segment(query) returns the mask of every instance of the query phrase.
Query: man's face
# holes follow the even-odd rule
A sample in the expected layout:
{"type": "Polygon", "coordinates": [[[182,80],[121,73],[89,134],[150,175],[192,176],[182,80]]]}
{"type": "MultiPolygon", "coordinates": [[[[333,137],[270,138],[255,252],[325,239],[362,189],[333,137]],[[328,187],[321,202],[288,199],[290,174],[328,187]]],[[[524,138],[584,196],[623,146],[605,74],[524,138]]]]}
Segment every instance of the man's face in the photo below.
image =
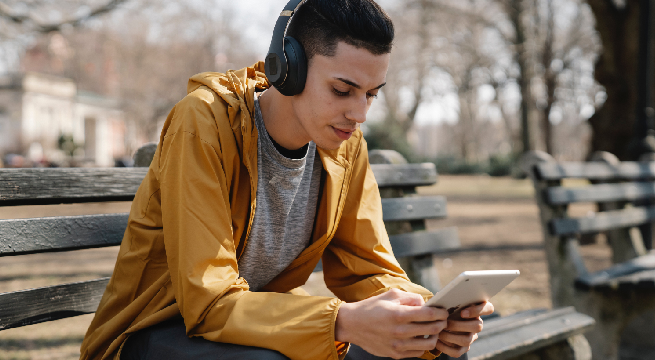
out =
{"type": "Polygon", "coordinates": [[[376,55],[366,50],[339,41],[335,56],[331,57],[316,55],[309,61],[307,79],[304,91],[294,97],[292,102],[293,110],[299,122],[298,135],[311,139],[320,147],[326,149],[335,149],[351,136],[358,126],[366,120],[366,115],[372,103],[380,88],[384,85],[389,64],[390,54],[376,55]]]}

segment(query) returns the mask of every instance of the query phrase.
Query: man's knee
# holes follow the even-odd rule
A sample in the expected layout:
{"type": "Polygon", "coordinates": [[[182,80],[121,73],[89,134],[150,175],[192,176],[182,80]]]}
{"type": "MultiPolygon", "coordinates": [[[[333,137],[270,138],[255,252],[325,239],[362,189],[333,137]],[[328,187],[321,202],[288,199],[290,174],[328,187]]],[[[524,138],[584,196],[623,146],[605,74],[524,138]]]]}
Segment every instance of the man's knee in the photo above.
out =
{"type": "Polygon", "coordinates": [[[178,360],[188,359],[199,360],[289,360],[287,357],[276,351],[268,349],[234,344],[212,342],[198,337],[191,338],[187,337],[184,324],[181,320],[172,320],[135,333],[128,339],[121,353],[121,360],[148,360],[152,359],[163,360],[173,359],[178,360]]]}

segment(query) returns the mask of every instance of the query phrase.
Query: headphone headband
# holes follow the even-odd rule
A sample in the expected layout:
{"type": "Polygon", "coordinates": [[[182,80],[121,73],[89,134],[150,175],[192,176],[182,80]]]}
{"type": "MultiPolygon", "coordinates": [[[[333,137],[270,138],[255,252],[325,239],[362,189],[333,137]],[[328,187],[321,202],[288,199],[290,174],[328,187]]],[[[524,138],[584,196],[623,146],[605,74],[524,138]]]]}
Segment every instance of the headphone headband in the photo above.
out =
{"type": "Polygon", "coordinates": [[[266,58],[265,72],[270,83],[278,89],[286,82],[289,72],[289,60],[285,51],[285,40],[288,41],[285,37],[286,30],[294,13],[302,4],[305,0],[290,0],[286,5],[280,14],[274,28],[272,40],[269,48],[269,52],[266,58]]]}

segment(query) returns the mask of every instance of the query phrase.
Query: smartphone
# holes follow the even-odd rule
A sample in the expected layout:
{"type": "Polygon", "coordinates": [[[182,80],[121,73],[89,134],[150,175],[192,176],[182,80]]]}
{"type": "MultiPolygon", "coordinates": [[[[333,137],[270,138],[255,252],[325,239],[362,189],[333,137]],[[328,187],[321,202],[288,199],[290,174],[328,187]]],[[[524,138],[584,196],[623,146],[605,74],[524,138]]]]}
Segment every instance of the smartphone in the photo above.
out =
{"type": "Polygon", "coordinates": [[[467,271],[463,272],[459,275],[426,303],[425,306],[432,306],[446,309],[451,315],[470,305],[476,304],[487,301],[499,292],[521,274],[519,270],[487,270],[485,271],[467,271]]]}

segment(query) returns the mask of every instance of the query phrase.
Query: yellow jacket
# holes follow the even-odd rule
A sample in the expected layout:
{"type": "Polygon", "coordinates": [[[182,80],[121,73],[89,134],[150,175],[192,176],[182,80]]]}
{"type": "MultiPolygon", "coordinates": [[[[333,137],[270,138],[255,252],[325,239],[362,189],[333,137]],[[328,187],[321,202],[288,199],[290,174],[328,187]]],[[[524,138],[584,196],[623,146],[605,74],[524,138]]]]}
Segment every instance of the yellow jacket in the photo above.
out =
{"type": "Polygon", "coordinates": [[[410,282],[393,255],[382,219],[380,194],[368,161],[367,147],[360,130],[336,150],[318,150],[326,173],[319,202],[311,244],[279,275],[260,292],[249,292],[246,281],[239,277],[238,262],[247,241],[256,206],[257,172],[257,132],[253,119],[255,89],[263,90],[269,86],[261,62],[251,67],[222,74],[205,72],[191,78],[188,85],[188,95],[173,108],[165,123],[157,150],[148,172],[136,194],[114,272],[81,347],[81,359],[117,359],[122,345],[129,334],[177,316],[183,316],[188,336],[197,336],[213,341],[261,347],[276,350],[292,359],[337,359],[345,356],[346,344],[334,343],[334,323],[341,303],[358,301],[395,287],[429,297],[431,292],[410,282]],[[321,257],[323,259],[325,283],[338,298],[301,295],[297,288],[304,284],[321,257]]]}

